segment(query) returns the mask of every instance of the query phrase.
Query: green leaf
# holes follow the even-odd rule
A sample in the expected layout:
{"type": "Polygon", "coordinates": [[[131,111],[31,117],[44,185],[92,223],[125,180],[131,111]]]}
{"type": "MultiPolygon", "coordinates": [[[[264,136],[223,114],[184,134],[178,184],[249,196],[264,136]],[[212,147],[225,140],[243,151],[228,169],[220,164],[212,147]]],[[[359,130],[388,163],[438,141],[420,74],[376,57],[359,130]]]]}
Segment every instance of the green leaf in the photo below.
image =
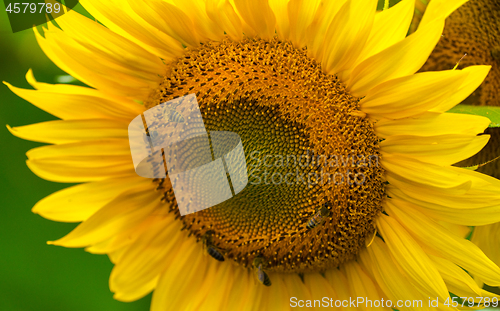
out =
{"type": "Polygon", "coordinates": [[[484,106],[476,106],[459,104],[447,112],[453,113],[468,114],[482,116],[489,118],[491,122],[489,126],[491,128],[500,127],[500,107],[484,106]]]}

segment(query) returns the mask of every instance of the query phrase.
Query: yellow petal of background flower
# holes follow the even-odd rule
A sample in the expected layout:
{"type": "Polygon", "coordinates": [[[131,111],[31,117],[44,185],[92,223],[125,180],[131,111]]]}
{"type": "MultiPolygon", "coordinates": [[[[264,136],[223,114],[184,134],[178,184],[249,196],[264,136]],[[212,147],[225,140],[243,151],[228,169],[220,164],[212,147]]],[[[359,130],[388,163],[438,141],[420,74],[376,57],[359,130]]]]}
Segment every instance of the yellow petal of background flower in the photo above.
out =
{"type": "Polygon", "coordinates": [[[88,119],[86,120],[63,120],[50,121],[11,128],[7,125],[8,130],[15,136],[28,140],[46,143],[58,144],[75,142],[89,140],[94,140],[112,138],[128,139],[128,123],[117,120],[95,119],[88,119]]]}
{"type": "Polygon", "coordinates": [[[403,270],[414,285],[423,291],[424,294],[430,297],[438,297],[444,301],[450,296],[443,280],[437,269],[433,265],[431,261],[427,255],[418,244],[401,225],[397,220],[388,216],[382,215],[376,219],[377,227],[390,251],[390,254],[403,270]]]}
{"type": "Polygon", "coordinates": [[[426,113],[401,119],[393,120],[381,120],[375,124],[375,129],[380,136],[385,138],[394,135],[409,135],[428,136],[452,134],[467,134],[469,135],[481,133],[487,128],[490,123],[489,119],[485,117],[471,115],[450,113],[426,112],[426,113]]]}
{"type": "Polygon", "coordinates": [[[419,73],[393,79],[380,84],[370,90],[360,102],[361,110],[376,118],[382,118],[397,119],[417,115],[425,112],[430,109],[435,107],[441,102],[445,100],[460,86],[468,74],[461,71],[451,71],[429,72],[419,73]]]}
{"type": "Polygon", "coordinates": [[[170,61],[181,55],[183,51],[182,43],[160,31],[145,21],[131,9],[127,1],[115,0],[102,1],[96,0],[82,0],[80,2],[90,14],[112,31],[126,38],[140,46],[146,46],[147,50],[161,58],[170,61]]]}
{"type": "Polygon", "coordinates": [[[88,219],[79,225],[66,236],[56,241],[48,242],[50,244],[68,247],[85,247],[104,240],[139,223],[143,220],[155,209],[159,207],[160,196],[154,192],[146,192],[134,189],[122,194],[100,209],[88,219]]]}
{"type": "Polygon", "coordinates": [[[255,32],[259,37],[266,39],[270,39],[274,36],[275,32],[275,28],[276,20],[274,14],[269,5],[268,0],[255,0],[251,1],[241,0],[234,0],[235,5],[240,15],[244,20],[255,32]]]}
{"type": "Polygon", "coordinates": [[[446,135],[421,137],[409,135],[397,135],[389,137],[380,144],[382,152],[394,155],[402,155],[422,161],[440,165],[450,165],[470,157],[480,151],[488,142],[490,135],[483,135],[479,136],[471,135],[465,135],[450,134],[446,135]]]}
{"type": "Polygon", "coordinates": [[[370,89],[386,81],[413,74],[423,65],[440,38],[444,25],[444,20],[436,20],[415,32],[401,41],[382,51],[368,58],[355,67],[349,79],[346,83],[351,93],[356,96],[365,96],[370,89]]]}
{"type": "Polygon", "coordinates": [[[368,39],[375,15],[377,2],[372,0],[348,0],[338,12],[329,27],[325,36],[325,42],[322,55],[323,57],[321,62],[323,70],[327,73],[334,74],[350,68],[356,61],[360,55],[368,39]]]}
{"type": "Polygon", "coordinates": [[[146,190],[154,188],[150,180],[131,175],[126,177],[106,180],[72,186],[56,192],[48,196],[36,203],[32,210],[33,212],[51,220],[67,222],[77,222],[84,221],[109,202],[122,193],[132,189],[146,190]]]}
{"type": "Polygon", "coordinates": [[[483,279],[488,285],[495,286],[500,285],[500,268],[484,255],[484,253],[475,245],[469,241],[451,234],[444,228],[410,207],[408,204],[396,206],[391,200],[387,200],[385,206],[385,210],[407,228],[413,236],[419,243],[427,248],[432,249],[435,254],[441,257],[449,260],[460,266],[469,272],[483,279]]]}

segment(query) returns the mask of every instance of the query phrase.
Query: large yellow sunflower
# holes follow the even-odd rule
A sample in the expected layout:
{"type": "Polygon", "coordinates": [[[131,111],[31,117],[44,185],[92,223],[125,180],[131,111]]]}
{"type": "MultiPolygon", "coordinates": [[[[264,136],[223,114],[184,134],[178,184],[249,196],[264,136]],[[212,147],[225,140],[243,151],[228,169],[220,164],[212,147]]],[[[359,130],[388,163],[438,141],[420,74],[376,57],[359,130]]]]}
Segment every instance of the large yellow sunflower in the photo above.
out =
{"type": "Polygon", "coordinates": [[[84,183],[53,194],[37,203],[33,211],[51,220],[82,223],[66,236],[50,244],[86,248],[90,253],[107,254],[115,264],[109,284],[117,300],[133,301],[154,290],[151,310],[279,310],[302,306],[340,306],[348,310],[368,310],[380,305],[386,310],[456,309],[449,292],[485,303],[499,298],[479,288],[465,270],[492,286],[500,286],[500,269],[466,238],[468,227],[500,221],[500,181],[479,173],[450,166],[478,152],[488,142],[488,135],[479,135],[490,123],[485,117],[444,113],[474,91],[486,77],[489,66],[474,66],[461,70],[417,73],[441,37],[445,18],[465,1],[432,0],[416,32],[405,38],[412,16],[415,0],[404,0],[388,10],[376,13],[376,0],[319,1],[273,0],[96,1],[80,1],[97,20],[91,20],[71,11],[56,20],[60,28],[49,23],[43,34],[36,33],[40,45],[50,59],[69,74],[91,87],[40,84],[29,71],[26,77],[35,90],[20,89],[7,84],[13,92],[62,120],[11,128],[17,137],[53,144],[28,151],[28,166],[36,175],[55,182],[84,183]],[[191,93],[195,93],[208,131],[233,131],[241,137],[251,177],[246,188],[231,199],[206,210],[180,217],[170,180],[137,177],[132,164],[127,129],[129,122],[149,108],[191,93]],[[222,262],[205,255],[202,244],[207,235],[226,260],[222,262]],[[305,156],[315,159],[306,165],[281,166],[279,156],[305,156]],[[262,170],[270,177],[297,171],[295,183],[267,183],[262,170]],[[260,284],[253,272],[268,274],[271,286],[260,284]],[[337,160],[335,164],[320,162],[326,157],[337,160]],[[262,260],[258,269],[252,267],[255,258],[262,260]],[[332,182],[330,176],[345,177],[332,182]]]}

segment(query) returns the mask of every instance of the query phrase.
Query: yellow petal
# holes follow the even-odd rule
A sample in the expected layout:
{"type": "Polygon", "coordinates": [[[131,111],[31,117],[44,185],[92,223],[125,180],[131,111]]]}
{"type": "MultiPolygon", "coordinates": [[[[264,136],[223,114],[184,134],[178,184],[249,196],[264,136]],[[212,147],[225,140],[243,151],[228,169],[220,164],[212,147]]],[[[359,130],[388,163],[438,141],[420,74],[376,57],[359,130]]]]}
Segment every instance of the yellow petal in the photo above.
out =
{"type": "Polygon", "coordinates": [[[409,135],[428,136],[452,134],[459,134],[474,135],[482,132],[487,128],[490,123],[489,119],[485,117],[471,115],[450,113],[426,112],[426,113],[406,118],[394,120],[381,120],[375,124],[375,129],[378,135],[385,138],[394,135],[409,135]]]}
{"type": "MultiPolygon", "coordinates": [[[[57,145],[50,145],[33,148],[26,153],[28,159],[33,160],[52,158],[67,157],[69,158],[91,156],[98,156],[102,157],[106,156],[115,157],[124,157],[124,161],[130,154],[130,147],[129,147],[126,139],[105,139],[107,140],[87,141],[57,145]]],[[[113,164],[113,162],[109,162],[109,164],[113,164]]]]}
{"type": "Polygon", "coordinates": [[[482,149],[488,142],[490,135],[474,136],[476,135],[467,135],[450,134],[445,135],[422,137],[410,135],[398,135],[389,137],[380,143],[381,152],[394,155],[401,155],[422,161],[440,165],[451,165],[474,155],[482,149]]]}
{"type": "Polygon", "coordinates": [[[318,9],[322,4],[320,0],[314,0],[310,1],[304,0],[289,0],[287,9],[289,21],[289,38],[296,47],[300,48],[304,47],[307,43],[308,37],[306,31],[308,27],[312,22],[318,9]]]}
{"type": "Polygon", "coordinates": [[[419,29],[424,27],[433,21],[437,19],[443,20],[450,15],[454,11],[468,0],[434,0],[429,2],[427,6],[423,17],[419,24],[419,29]]]}
{"type": "Polygon", "coordinates": [[[26,79],[31,86],[37,90],[70,95],[83,95],[98,98],[100,104],[105,106],[105,110],[115,110],[130,113],[130,117],[129,118],[141,113],[145,110],[144,106],[131,99],[119,95],[107,94],[95,89],[75,85],[65,84],[49,84],[36,81],[36,80],[31,69],[26,73],[26,79]]]}
{"type": "MultiPolygon", "coordinates": [[[[336,268],[328,269],[324,274],[326,279],[332,286],[339,300],[345,300],[349,301],[354,295],[349,289],[346,285],[347,283],[347,279],[343,273],[336,268]]],[[[343,310],[350,311],[356,311],[357,309],[347,304],[347,306],[343,306],[343,310]]]]}
{"type": "Polygon", "coordinates": [[[371,89],[359,103],[363,111],[376,118],[400,119],[420,114],[436,106],[452,94],[462,83],[468,74],[461,71],[450,71],[430,72],[425,72],[393,79],[382,83],[371,89]]]}
{"type": "Polygon", "coordinates": [[[278,37],[282,40],[287,40],[289,37],[290,29],[290,25],[288,15],[287,7],[289,0],[269,0],[269,4],[276,18],[276,30],[278,37]]]}
{"type": "MultiPolygon", "coordinates": [[[[217,283],[215,278],[217,273],[220,272],[221,265],[218,263],[208,262],[206,256],[200,256],[203,260],[197,269],[186,268],[185,273],[192,270],[196,270],[196,273],[188,280],[181,276],[175,279],[167,273],[163,273],[156,289],[153,294],[153,298],[151,302],[151,311],[185,310],[196,310],[193,306],[198,307],[197,302],[205,299],[208,293],[217,283]],[[178,297],[171,295],[168,289],[173,288],[176,292],[176,286],[179,286],[179,282],[187,283],[189,290],[197,294],[187,299],[185,295],[177,295],[178,297]],[[172,303],[172,299],[174,299],[174,303],[172,303]]],[[[184,287],[184,283],[180,286],[184,287]]],[[[185,260],[184,261],[189,262],[189,260],[185,260]]],[[[165,264],[170,265],[170,263],[165,264]]]]}
{"type": "Polygon", "coordinates": [[[135,226],[123,231],[120,233],[111,237],[108,239],[92,245],[85,248],[85,251],[95,254],[105,254],[112,253],[118,250],[122,249],[127,248],[148,230],[153,226],[168,217],[173,221],[175,220],[168,216],[168,211],[165,211],[163,214],[156,212],[149,216],[143,221],[139,223],[135,226]]]}
{"type": "Polygon", "coordinates": [[[15,136],[28,140],[46,143],[58,144],[75,142],[87,140],[94,140],[112,138],[128,139],[128,124],[124,122],[116,120],[94,119],[88,119],[86,120],[80,120],[50,121],[12,128],[7,125],[8,130],[15,136]]]}
{"type": "Polygon", "coordinates": [[[131,90],[132,82],[123,75],[117,74],[111,77],[105,76],[103,70],[106,66],[97,68],[96,65],[100,65],[95,62],[89,66],[88,55],[81,53],[73,54],[75,47],[70,48],[71,52],[66,51],[58,45],[53,36],[46,36],[45,40],[37,31],[35,33],[38,43],[44,52],[57,66],[70,75],[88,85],[112,94],[124,96],[131,98],[144,98],[147,96],[149,87],[146,83],[140,83],[136,81],[136,88],[131,90]],[[122,78],[124,79],[125,84],[116,81],[122,78]],[[76,59],[71,58],[76,56],[76,59]]]}
{"type": "Polygon", "coordinates": [[[465,175],[439,166],[421,162],[407,157],[399,156],[385,156],[382,165],[386,168],[387,180],[392,184],[401,189],[413,188],[420,191],[423,189],[430,191],[439,192],[439,194],[448,194],[457,195],[466,193],[472,187],[472,181],[465,175]]]}
{"type": "Polygon", "coordinates": [[[74,186],[55,192],[39,201],[33,207],[32,212],[39,214],[45,218],[56,221],[69,222],[78,222],[87,220],[93,214],[120,194],[131,189],[135,189],[147,191],[153,189],[153,185],[150,180],[131,175],[127,177],[113,179],[109,179],[97,182],[83,184],[74,186]]]}
{"type": "Polygon", "coordinates": [[[120,105],[113,105],[114,102],[95,96],[69,94],[59,93],[54,91],[34,90],[23,89],[12,86],[8,83],[4,82],[15,94],[31,103],[41,109],[59,118],[68,120],[75,119],[92,119],[99,118],[114,119],[131,120],[137,115],[129,110],[121,109],[120,105]]]}
{"type": "MultiPolygon", "coordinates": [[[[286,274],[283,279],[290,297],[301,297],[298,299],[305,300],[312,300],[312,298],[309,290],[302,281],[300,277],[296,274],[286,274]]],[[[288,306],[288,301],[286,303],[288,306]]]]}
{"type": "Polygon", "coordinates": [[[178,41],[160,31],[148,23],[133,11],[126,1],[114,0],[105,1],[93,0],[82,0],[80,2],[93,17],[112,31],[126,38],[140,46],[147,46],[147,50],[165,60],[171,61],[183,54],[183,49],[182,44],[178,41]]]}
{"type": "MultiPolygon", "coordinates": [[[[381,297],[377,290],[377,289],[372,280],[363,270],[359,264],[355,261],[351,261],[344,264],[343,267],[345,269],[348,282],[348,285],[353,296],[352,298],[357,300],[360,310],[369,310],[373,309],[373,301],[377,300],[381,300],[381,297]],[[372,301],[371,304],[368,300],[372,301]]],[[[376,308],[382,310],[392,311],[391,308],[384,307],[382,308],[376,308]]]]}
{"type": "Polygon", "coordinates": [[[412,234],[419,242],[422,245],[433,250],[436,255],[449,260],[482,279],[489,285],[496,286],[500,285],[500,268],[484,255],[484,253],[475,245],[469,241],[451,234],[444,228],[420,213],[408,204],[402,204],[399,201],[397,207],[392,200],[386,200],[385,209],[389,215],[399,220],[412,234]]]}
{"type": "Polygon", "coordinates": [[[230,291],[232,290],[231,286],[234,281],[234,275],[233,270],[238,268],[234,266],[226,263],[221,265],[216,274],[214,278],[214,282],[207,295],[203,302],[196,310],[204,311],[221,310],[227,310],[226,306],[230,291]],[[220,280],[224,280],[224,283],[219,282],[220,280]]]}
{"type": "Polygon", "coordinates": [[[451,285],[452,287],[460,289],[461,293],[453,293],[456,294],[461,294],[466,293],[466,296],[460,296],[463,297],[472,297],[481,296],[481,290],[474,281],[470,275],[457,265],[450,261],[437,256],[429,255],[430,260],[431,259],[433,263],[439,271],[444,280],[447,285],[451,285]]]}
{"type": "Polygon", "coordinates": [[[404,306],[393,306],[399,310],[433,310],[425,303],[430,298],[423,294],[414,286],[410,283],[408,278],[403,274],[400,266],[394,261],[386,244],[377,236],[370,247],[365,249],[360,252],[360,257],[363,257],[363,262],[366,262],[368,267],[371,269],[376,281],[388,298],[393,301],[393,304],[397,304],[398,300],[402,300],[417,301],[417,302],[406,308],[404,306]]]}
{"type": "Polygon", "coordinates": [[[440,38],[444,25],[444,20],[436,20],[415,32],[401,41],[382,51],[368,58],[355,67],[347,84],[351,94],[359,97],[367,94],[369,90],[386,81],[413,74],[424,64],[427,59],[440,38]]]}
{"type": "Polygon", "coordinates": [[[458,89],[453,92],[450,96],[441,102],[435,107],[430,110],[432,111],[443,112],[448,110],[452,108],[467,98],[471,94],[475,91],[484,80],[488,74],[492,66],[470,66],[460,71],[468,74],[463,82],[458,89]]]}
{"type": "Polygon", "coordinates": [[[91,141],[74,143],[59,145],[53,145],[34,148],[27,152],[28,160],[27,165],[37,175],[48,180],[60,182],[83,182],[101,180],[107,178],[134,174],[134,170],[128,145],[122,140],[102,140],[100,141],[91,141]]]}
{"type": "Polygon", "coordinates": [[[494,223],[494,224],[483,226],[479,226],[475,227],[471,239],[472,242],[480,247],[486,255],[496,263],[500,263],[500,249],[498,246],[498,238],[500,235],[500,223],[494,223]]]}
{"type": "MultiPolygon", "coordinates": [[[[340,8],[345,4],[346,0],[340,0],[336,1],[322,1],[320,2],[313,19],[309,26],[307,27],[305,39],[307,40],[307,50],[309,57],[314,58],[316,62],[321,63],[323,56],[325,40],[325,36],[329,26],[332,22],[337,14],[340,8]]],[[[305,17],[300,13],[296,13],[297,19],[305,17]]]]}
{"type": "MultiPolygon", "coordinates": [[[[182,278],[190,281],[201,276],[193,274],[198,266],[207,267],[203,262],[207,259],[202,256],[201,249],[198,244],[193,241],[187,241],[178,227],[170,225],[171,226],[161,228],[158,232],[158,226],[152,229],[158,234],[152,240],[150,234],[145,234],[150,239],[139,238],[129,249],[123,256],[121,261],[114,268],[110,277],[110,287],[111,291],[115,292],[114,298],[123,301],[133,301],[141,298],[152,290],[156,285],[155,281],[160,275],[166,274],[175,282],[163,283],[163,290],[162,294],[168,296],[170,301],[175,305],[176,299],[180,298],[179,291],[184,287],[176,281],[182,278]],[[167,288],[167,285],[175,285],[167,288]]],[[[184,286],[189,286],[189,282],[183,282],[184,286]]]]}
{"type": "Polygon", "coordinates": [[[304,276],[304,284],[310,289],[311,293],[312,299],[321,299],[324,297],[332,298],[334,300],[339,300],[332,286],[325,277],[318,273],[305,273],[304,276]]]}
{"type": "Polygon", "coordinates": [[[327,73],[334,74],[352,67],[360,55],[367,41],[375,16],[377,2],[372,0],[348,0],[338,12],[327,30],[323,52],[322,65],[323,70],[327,73]]]}
{"type": "Polygon", "coordinates": [[[160,206],[160,197],[156,192],[138,190],[138,191],[131,190],[122,194],[106,205],[99,210],[84,222],[77,226],[74,230],[64,237],[54,242],[47,242],[50,244],[68,247],[83,247],[100,242],[116,234],[136,225],[146,218],[152,211],[160,206]]]}
{"type": "Polygon", "coordinates": [[[381,51],[402,40],[406,37],[413,16],[415,0],[403,0],[390,8],[376,13],[373,25],[368,39],[362,53],[362,57],[361,61],[381,51]]]}
{"type": "Polygon", "coordinates": [[[189,16],[194,26],[195,32],[204,40],[210,39],[208,40],[221,41],[224,37],[224,31],[214,22],[208,17],[206,10],[206,5],[205,1],[193,0],[174,0],[175,5],[184,12],[189,12],[189,16]]]}
{"type": "Polygon", "coordinates": [[[250,1],[244,0],[234,0],[235,5],[240,15],[244,20],[255,32],[259,37],[266,39],[271,39],[275,34],[275,29],[276,19],[272,10],[269,5],[268,0],[254,0],[250,1]]]}
{"type": "Polygon", "coordinates": [[[397,220],[388,216],[382,215],[376,219],[377,227],[390,251],[390,253],[410,279],[413,284],[423,291],[423,293],[432,297],[438,297],[445,300],[449,297],[448,291],[442,278],[438,271],[434,266],[429,258],[418,244],[401,225],[397,220]]]}
{"type": "MultiPolygon", "coordinates": [[[[437,220],[447,221],[453,223],[461,225],[474,226],[489,224],[496,221],[500,221],[500,204],[496,204],[491,202],[482,202],[478,204],[472,199],[462,202],[463,198],[451,200],[447,202],[438,202],[439,198],[430,198],[431,202],[419,200],[425,198],[415,193],[415,198],[408,195],[391,185],[387,185],[386,190],[388,195],[392,198],[397,198],[401,201],[406,202],[411,202],[414,208],[427,216],[437,220]]],[[[428,199],[427,194],[425,199],[428,199]]]]}
{"type": "Polygon", "coordinates": [[[207,14],[220,28],[224,30],[231,39],[235,41],[241,41],[243,37],[243,28],[241,19],[235,11],[232,5],[226,0],[207,0],[206,4],[206,8],[207,14]]]}
{"type": "MultiPolygon", "coordinates": [[[[251,287],[254,280],[252,278],[253,275],[247,270],[240,267],[235,267],[233,270],[235,274],[233,283],[231,287],[232,289],[229,293],[227,304],[227,310],[242,310],[245,306],[252,305],[254,302],[250,300],[251,296],[251,292],[247,289],[251,287]]],[[[284,299],[289,299],[286,290],[285,286],[279,286],[283,284],[280,284],[275,288],[273,293],[273,297],[276,297],[275,303],[284,299]]],[[[275,283],[273,281],[273,286],[275,283]]]]}
{"type": "Polygon", "coordinates": [[[135,1],[128,0],[128,3],[134,12],[150,24],[165,34],[179,41],[185,45],[194,47],[199,45],[200,39],[195,31],[193,23],[187,14],[179,8],[172,4],[164,1],[154,0],[139,3],[135,1]]]}
{"type": "MultiPolygon", "coordinates": [[[[134,76],[139,76],[156,81],[155,75],[162,73],[164,65],[158,57],[152,54],[140,46],[120,36],[98,23],[77,13],[73,9],[57,18],[57,23],[63,31],[56,34],[64,33],[66,38],[71,38],[77,43],[91,52],[94,59],[105,58],[110,64],[114,64],[115,68],[120,68],[134,76]]],[[[54,32],[57,28],[49,25],[50,32],[54,32]]]]}

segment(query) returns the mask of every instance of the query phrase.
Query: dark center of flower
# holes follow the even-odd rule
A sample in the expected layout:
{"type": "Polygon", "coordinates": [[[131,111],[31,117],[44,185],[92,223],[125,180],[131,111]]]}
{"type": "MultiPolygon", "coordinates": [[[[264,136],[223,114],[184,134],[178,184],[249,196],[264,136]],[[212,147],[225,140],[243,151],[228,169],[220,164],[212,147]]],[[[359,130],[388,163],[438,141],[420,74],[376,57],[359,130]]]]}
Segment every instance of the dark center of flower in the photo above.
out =
{"type": "Polygon", "coordinates": [[[358,98],[352,97],[336,77],[324,74],[318,64],[306,55],[306,51],[297,49],[287,42],[247,39],[241,42],[224,41],[217,43],[208,43],[197,49],[190,50],[169,69],[159,87],[145,104],[149,108],[181,96],[195,92],[207,131],[228,131],[236,133],[241,137],[247,165],[248,183],[242,191],[223,203],[180,218],[169,180],[155,180],[164,194],[164,200],[184,224],[184,228],[199,239],[207,232],[211,232],[211,241],[226,257],[246,267],[250,267],[255,256],[263,257],[268,270],[288,272],[320,271],[340,264],[354,257],[374,232],[373,220],[380,211],[384,192],[382,170],[379,166],[379,154],[378,139],[370,122],[358,109],[358,98]],[[328,208],[328,214],[321,212],[323,206],[328,208]]]}

